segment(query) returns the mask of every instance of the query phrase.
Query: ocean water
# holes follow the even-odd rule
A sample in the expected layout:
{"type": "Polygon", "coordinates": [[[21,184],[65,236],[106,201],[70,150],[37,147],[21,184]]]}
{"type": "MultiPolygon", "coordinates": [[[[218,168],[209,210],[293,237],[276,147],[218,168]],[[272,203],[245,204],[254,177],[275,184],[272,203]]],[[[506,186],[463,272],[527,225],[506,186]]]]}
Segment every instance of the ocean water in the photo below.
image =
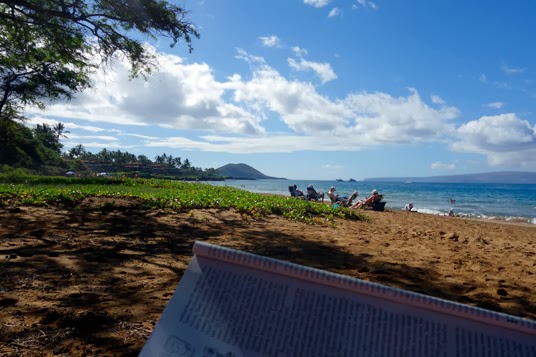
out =
{"type": "Polygon", "coordinates": [[[347,182],[304,180],[228,180],[219,182],[206,182],[212,185],[235,187],[252,192],[289,195],[288,186],[296,184],[304,192],[308,184],[313,184],[317,192],[327,192],[331,186],[335,186],[340,195],[350,196],[353,191],[358,191],[359,195],[358,199],[369,197],[373,189],[377,189],[384,197],[387,209],[396,210],[403,210],[407,203],[412,202],[416,211],[429,214],[444,215],[452,208],[455,215],[465,217],[524,222],[536,224],[536,185],[510,184],[473,184],[451,183],[425,183],[371,182],[365,181],[347,182]],[[455,203],[451,203],[451,199],[455,200],[455,203]]]}

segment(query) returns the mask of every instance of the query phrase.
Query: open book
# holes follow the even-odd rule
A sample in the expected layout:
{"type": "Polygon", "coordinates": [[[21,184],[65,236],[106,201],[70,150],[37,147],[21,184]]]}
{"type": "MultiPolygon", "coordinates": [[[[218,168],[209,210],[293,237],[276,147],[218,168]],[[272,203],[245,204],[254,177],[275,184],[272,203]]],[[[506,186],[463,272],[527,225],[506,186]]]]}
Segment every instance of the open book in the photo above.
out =
{"type": "Polygon", "coordinates": [[[194,248],[194,256],[177,289],[166,307],[151,336],[139,356],[215,356],[409,356],[503,356],[536,357],[536,322],[504,314],[473,307],[303,266],[196,241],[194,248]]]}

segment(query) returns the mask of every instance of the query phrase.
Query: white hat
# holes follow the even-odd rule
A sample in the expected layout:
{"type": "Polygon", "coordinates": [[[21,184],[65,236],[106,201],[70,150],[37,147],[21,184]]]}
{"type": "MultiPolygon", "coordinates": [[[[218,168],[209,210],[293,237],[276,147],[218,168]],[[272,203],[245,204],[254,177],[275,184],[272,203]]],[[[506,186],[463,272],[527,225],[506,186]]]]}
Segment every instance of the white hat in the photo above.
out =
{"type": "Polygon", "coordinates": [[[379,192],[375,189],[373,191],[372,189],[372,194],[377,193],[379,192]]]}
{"type": "Polygon", "coordinates": [[[336,191],[335,187],[333,186],[331,186],[330,191],[336,191]]]}

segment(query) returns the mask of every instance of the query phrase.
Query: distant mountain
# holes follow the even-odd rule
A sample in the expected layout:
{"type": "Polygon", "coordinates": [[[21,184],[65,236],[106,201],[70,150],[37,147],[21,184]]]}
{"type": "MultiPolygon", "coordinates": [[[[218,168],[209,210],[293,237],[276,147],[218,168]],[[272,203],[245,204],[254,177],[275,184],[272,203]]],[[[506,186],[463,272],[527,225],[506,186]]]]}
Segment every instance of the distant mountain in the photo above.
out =
{"type": "Polygon", "coordinates": [[[238,179],[253,179],[251,180],[260,179],[283,179],[280,178],[268,176],[262,173],[250,166],[246,164],[241,163],[239,164],[228,164],[221,167],[217,169],[221,175],[227,178],[238,179]]]}
{"type": "Polygon", "coordinates": [[[498,183],[521,184],[536,184],[536,172],[502,171],[504,172],[495,172],[457,175],[441,176],[419,177],[387,177],[367,178],[363,181],[399,182],[434,182],[457,183],[498,183]]]}

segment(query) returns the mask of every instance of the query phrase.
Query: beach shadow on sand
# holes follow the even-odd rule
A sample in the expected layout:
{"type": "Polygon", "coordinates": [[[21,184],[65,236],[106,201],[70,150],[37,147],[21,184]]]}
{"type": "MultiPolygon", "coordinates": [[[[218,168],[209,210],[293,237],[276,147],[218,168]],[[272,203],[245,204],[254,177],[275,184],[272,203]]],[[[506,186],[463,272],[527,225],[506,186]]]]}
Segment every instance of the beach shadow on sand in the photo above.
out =
{"type": "Polygon", "coordinates": [[[2,353],[28,353],[33,350],[73,355],[106,354],[137,355],[177,286],[192,256],[192,247],[196,240],[204,241],[355,277],[437,297],[531,318],[536,318],[536,305],[527,299],[513,298],[505,305],[500,304],[501,298],[487,294],[471,295],[477,287],[461,283],[447,282],[434,268],[424,269],[380,259],[370,254],[351,254],[344,248],[324,239],[317,234],[330,234],[332,227],[315,227],[308,224],[293,222],[277,217],[255,220],[231,211],[207,210],[179,213],[160,211],[146,211],[134,205],[116,206],[105,211],[99,208],[65,209],[23,208],[17,212],[4,209],[0,210],[0,256],[3,260],[0,278],[0,319],[5,323],[0,328],[0,343],[4,345],[2,353]]]}

